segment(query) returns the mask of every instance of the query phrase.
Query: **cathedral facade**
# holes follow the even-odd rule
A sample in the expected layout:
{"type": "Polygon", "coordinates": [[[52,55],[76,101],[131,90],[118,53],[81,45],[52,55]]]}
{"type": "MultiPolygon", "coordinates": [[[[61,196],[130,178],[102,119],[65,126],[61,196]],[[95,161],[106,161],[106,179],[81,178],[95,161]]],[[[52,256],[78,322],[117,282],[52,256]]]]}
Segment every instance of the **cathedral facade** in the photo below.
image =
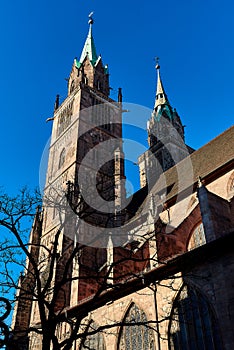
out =
{"type": "MultiPolygon", "coordinates": [[[[47,320],[53,302],[53,319],[58,320],[53,325],[58,344],[64,343],[64,349],[85,350],[163,350],[182,349],[211,350],[219,349],[232,350],[234,346],[233,322],[234,318],[234,171],[233,167],[234,131],[232,127],[196,151],[185,144],[184,128],[179,115],[171,105],[164,88],[160,74],[160,67],[157,62],[157,86],[154,107],[147,126],[149,149],[138,158],[141,188],[129,198],[126,194],[125,183],[124,154],[122,136],[122,93],[119,89],[117,102],[108,97],[110,92],[108,66],[103,64],[102,57],[97,55],[92,32],[93,22],[91,17],[89,24],[89,31],[80,58],[74,61],[68,81],[68,95],[62,103],[56,98],[45,188],[42,213],[37,213],[30,237],[31,250],[40,272],[41,291],[47,291],[46,300],[50,306],[45,313],[47,320]],[[72,337],[72,343],[66,348],[66,341],[72,337]],[[82,326],[76,328],[78,317],[82,326]],[[57,249],[53,260],[54,245],[57,249]]],[[[42,330],[40,301],[36,297],[25,299],[22,294],[29,285],[36,289],[38,285],[31,277],[33,268],[28,261],[26,273],[20,282],[25,288],[19,290],[12,323],[14,343],[14,349],[45,349],[40,331],[27,332],[28,328],[42,330]]],[[[51,341],[50,349],[56,349],[56,345],[51,341]]]]}

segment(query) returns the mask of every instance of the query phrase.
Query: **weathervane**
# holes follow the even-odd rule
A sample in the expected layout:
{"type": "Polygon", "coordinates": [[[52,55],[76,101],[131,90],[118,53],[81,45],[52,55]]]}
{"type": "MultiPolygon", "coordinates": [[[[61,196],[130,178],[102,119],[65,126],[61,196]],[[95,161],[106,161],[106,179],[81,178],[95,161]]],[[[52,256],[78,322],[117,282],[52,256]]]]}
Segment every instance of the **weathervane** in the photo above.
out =
{"type": "Polygon", "coordinates": [[[92,25],[94,22],[93,17],[94,11],[93,11],[88,15],[89,19],[88,23],[92,25]]]}
{"type": "Polygon", "coordinates": [[[156,64],[155,68],[158,69],[160,68],[159,61],[159,57],[155,57],[156,64]]]}

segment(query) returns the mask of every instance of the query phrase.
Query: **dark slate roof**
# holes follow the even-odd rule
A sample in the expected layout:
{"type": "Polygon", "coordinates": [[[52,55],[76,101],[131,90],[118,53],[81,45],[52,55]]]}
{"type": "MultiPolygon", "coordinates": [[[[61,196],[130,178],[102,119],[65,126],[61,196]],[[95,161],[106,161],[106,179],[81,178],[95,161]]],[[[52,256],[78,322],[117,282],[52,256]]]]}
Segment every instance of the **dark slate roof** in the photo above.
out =
{"type": "MultiPolygon", "coordinates": [[[[168,204],[172,203],[178,195],[182,197],[189,191],[191,192],[196,190],[197,186],[197,182],[199,177],[207,184],[211,182],[228,171],[234,168],[234,126],[233,126],[202,147],[162,174],[157,182],[150,192],[155,196],[159,194],[159,199],[161,196],[163,202],[168,204]]],[[[136,196],[133,196],[131,204],[132,214],[144,215],[149,209],[149,200],[148,191],[146,186],[138,191],[136,196]]]]}
{"type": "Polygon", "coordinates": [[[198,176],[205,181],[205,185],[209,183],[220,176],[221,174],[220,170],[223,169],[226,173],[227,169],[227,164],[232,170],[234,163],[234,125],[199,149],[170,169],[165,174],[167,186],[173,186],[166,199],[169,200],[178,193],[178,186],[179,188],[179,192],[184,191],[189,186],[197,184],[198,176]],[[192,170],[191,176],[187,173],[192,170]],[[179,182],[178,175],[182,177],[179,182]],[[181,182],[179,187],[177,184],[181,182]]]}

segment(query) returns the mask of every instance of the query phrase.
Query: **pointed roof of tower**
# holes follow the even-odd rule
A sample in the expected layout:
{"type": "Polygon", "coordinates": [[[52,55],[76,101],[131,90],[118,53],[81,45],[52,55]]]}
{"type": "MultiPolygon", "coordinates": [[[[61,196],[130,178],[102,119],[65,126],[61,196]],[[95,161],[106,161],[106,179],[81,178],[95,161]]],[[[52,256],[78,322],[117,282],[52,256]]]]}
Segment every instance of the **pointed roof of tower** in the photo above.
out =
{"type": "Polygon", "coordinates": [[[90,18],[88,24],[89,22],[89,29],[87,37],[79,60],[77,63],[78,69],[84,61],[87,55],[92,65],[94,66],[98,60],[100,56],[97,55],[96,49],[92,33],[92,26],[94,22],[92,17],[93,13],[92,12],[89,16],[90,18]]]}
{"type": "Polygon", "coordinates": [[[160,65],[158,64],[158,60],[157,58],[157,63],[155,69],[156,67],[157,73],[157,87],[155,100],[154,109],[154,113],[156,118],[160,120],[160,118],[163,113],[164,112],[172,121],[173,117],[173,113],[172,108],[169,102],[167,95],[163,86],[162,80],[160,74],[160,65]]]}
{"type": "Polygon", "coordinates": [[[155,102],[154,108],[156,109],[159,105],[169,104],[169,102],[166,94],[164,89],[160,74],[160,67],[158,63],[157,62],[155,69],[156,67],[157,73],[157,86],[155,102]]]}

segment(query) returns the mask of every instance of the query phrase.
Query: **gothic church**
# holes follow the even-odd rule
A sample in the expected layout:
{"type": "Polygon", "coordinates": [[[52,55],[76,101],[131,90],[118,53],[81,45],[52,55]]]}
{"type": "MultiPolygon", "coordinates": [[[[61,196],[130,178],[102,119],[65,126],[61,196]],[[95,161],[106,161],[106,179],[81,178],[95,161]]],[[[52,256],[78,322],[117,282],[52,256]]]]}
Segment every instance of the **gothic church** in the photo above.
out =
{"type": "MultiPolygon", "coordinates": [[[[68,81],[68,95],[62,103],[56,98],[45,188],[43,211],[37,213],[30,236],[31,252],[40,268],[42,288],[46,288],[51,274],[49,253],[53,248],[57,231],[61,231],[57,243],[58,249],[51,282],[53,286],[62,285],[64,270],[68,278],[56,295],[53,306],[54,318],[59,317],[54,331],[59,343],[72,336],[71,350],[184,350],[188,349],[203,350],[234,350],[234,200],[234,171],[233,167],[234,131],[233,126],[196,151],[185,143],[183,124],[176,110],[171,106],[160,76],[160,67],[157,62],[157,83],[154,107],[147,126],[149,149],[138,158],[140,182],[141,188],[129,198],[126,194],[125,183],[124,152],[122,138],[122,92],[119,88],[117,102],[109,97],[110,89],[108,67],[97,54],[92,33],[93,23],[92,17],[89,22],[89,30],[80,58],[74,60],[68,81]],[[71,327],[78,315],[82,315],[87,336],[74,336],[75,329],[71,327]]],[[[24,275],[19,283],[26,288],[19,288],[12,324],[14,344],[13,349],[42,350],[42,337],[39,331],[27,332],[30,327],[39,330],[41,326],[40,304],[36,298],[25,299],[25,289],[31,284],[36,291],[37,284],[30,276],[32,268],[29,261],[24,275]]],[[[77,330],[77,334],[82,333],[82,327],[77,330]]],[[[51,342],[50,349],[57,348],[51,342]]],[[[48,293],[48,301],[52,296],[48,293]]]]}

